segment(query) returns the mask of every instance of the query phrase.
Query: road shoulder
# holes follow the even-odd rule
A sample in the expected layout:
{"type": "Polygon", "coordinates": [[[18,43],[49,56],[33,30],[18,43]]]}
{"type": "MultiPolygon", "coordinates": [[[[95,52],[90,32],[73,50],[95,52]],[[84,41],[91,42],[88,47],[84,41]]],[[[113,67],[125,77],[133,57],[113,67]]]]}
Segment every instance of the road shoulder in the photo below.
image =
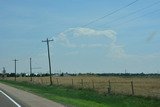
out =
{"type": "Polygon", "coordinates": [[[41,97],[25,91],[17,89],[13,87],[0,83],[0,86],[1,90],[8,94],[10,96],[16,101],[23,107],[65,107],[64,105],[57,103],[47,99],[41,97]]]}

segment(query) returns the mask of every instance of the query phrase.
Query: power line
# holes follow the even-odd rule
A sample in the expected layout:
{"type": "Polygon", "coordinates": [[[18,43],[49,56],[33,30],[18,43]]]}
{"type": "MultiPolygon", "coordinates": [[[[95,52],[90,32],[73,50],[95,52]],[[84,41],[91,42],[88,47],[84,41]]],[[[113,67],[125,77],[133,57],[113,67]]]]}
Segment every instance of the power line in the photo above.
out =
{"type": "Polygon", "coordinates": [[[94,20],[89,22],[89,23],[86,24],[81,27],[85,27],[91,24],[104,18],[116,13],[121,10],[130,6],[139,1],[140,0],[136,0],[120,8],[109,13],[105,15],[94,20]]]}
{"type": "MultiPolygon", "coordinates": [[[[104,18],[113,14],[114,14],[119,11],[130,6],[139,1],[140,0],[136,0],[120,8],[109,13],[105,15],[94,20],[89,22],[89,23],[83,25],[80,27],[85,27],[91,24],[104,18]]],[[[59,32],[56,34],[60,34],[62,32],[59,32]]]]}
{"type": "Polygon", "coordinates": [[[121,25],[121,26],[127,23],[129,23],[140,18],[150,14],[152,14],[160,11],[160,9],[158,9],[153,11],[152,11],[148,13],[146,13],[142,15],[131,19],[126,21],[127,22],[120,23],[117,25],[121,25]]]}
{"type": "Polygon", "coordinates": [[[151,7],[160,3],[160,1],[156,1],[158,2],[155,2],[147,6],[142,8],[130,13],[129,14],[116,19],[109,22],[109,23],[101,25],[100,26],[108,25],[116,22],[117,21],[122,20],[120,19],[126,18],[135,14],[148,8],[152,8],[151,7]]]}

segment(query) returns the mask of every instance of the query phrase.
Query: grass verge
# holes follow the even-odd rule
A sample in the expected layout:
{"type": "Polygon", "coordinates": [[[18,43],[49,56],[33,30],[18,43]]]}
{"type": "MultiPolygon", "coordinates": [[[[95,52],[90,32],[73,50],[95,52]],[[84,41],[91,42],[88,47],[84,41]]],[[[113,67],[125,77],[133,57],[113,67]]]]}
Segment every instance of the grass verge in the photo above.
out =
{"type": "Polygon", "coordinates": [[[46,98],[63,104],[68,106],[75,107],[160,107],[160,100],[156,99],[147,98],[141,97],[128,96],[120,95],[102,95],[92,90],[86,89],[75,89],[71,87],[58,86],[52,85],[54,86],[50,86],[34,84],[26,82],[19,82],[4,80],[0,80],[1,83],[4,83],[23,90],[28,91],[30,92],[46,98]]]}

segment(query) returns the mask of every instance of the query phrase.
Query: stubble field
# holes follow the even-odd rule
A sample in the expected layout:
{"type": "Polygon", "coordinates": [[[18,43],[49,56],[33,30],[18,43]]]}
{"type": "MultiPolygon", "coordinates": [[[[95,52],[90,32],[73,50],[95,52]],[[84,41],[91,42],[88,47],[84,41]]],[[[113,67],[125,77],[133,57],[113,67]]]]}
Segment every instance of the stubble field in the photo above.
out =
{"type": "MultiPolygon", "coordinates": [[[[100,93],[106,93],[117,94],[132,95],[149,97],[160,98],[160,78],[158,77],[128,77],[102,76],[66,76],[62,77],[52,77],[52,80],[53,84],[67,86],[71,86],[77,88],[83,88],[92,89],[97,91],[100,93]]],[[[32,81],[30,81],[30,77],[17,77],[17,81],[29,81],[35,83],[46,85],[50,85],[50,81],[49,77],[32,77],[32,81]]],[[[9,77],[8,80],[14,80],[14,78],[13,77],[9,77]]]]}

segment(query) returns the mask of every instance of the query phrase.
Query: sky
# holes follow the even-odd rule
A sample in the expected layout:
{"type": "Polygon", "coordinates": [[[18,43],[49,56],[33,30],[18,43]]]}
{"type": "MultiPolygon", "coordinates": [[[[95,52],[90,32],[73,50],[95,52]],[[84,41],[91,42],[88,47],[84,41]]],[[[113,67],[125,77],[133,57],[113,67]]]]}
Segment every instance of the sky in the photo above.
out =
{"type": "Polygon", "coordinates": [[[54,39],[54,41],[50,42],[50,49],[52,68],[52,73],[68,72],[69,73],[124,73],[126,68],[126,73],[160,73],[160,25],[159,27],[160,19],[160,0],[33,0],[0,0],[0,62],[1,72],[3,67],[5,67],[7,72],[10,73],[14,72],[14,59],[17,59],[17,73],[29,73],[29,58],[32,58],[33,73],[48,73],[47,44],[41,41],[48,39],[54,39]],[[39,69],[33,69],[35,68],[41,68],[39,69]]]}

